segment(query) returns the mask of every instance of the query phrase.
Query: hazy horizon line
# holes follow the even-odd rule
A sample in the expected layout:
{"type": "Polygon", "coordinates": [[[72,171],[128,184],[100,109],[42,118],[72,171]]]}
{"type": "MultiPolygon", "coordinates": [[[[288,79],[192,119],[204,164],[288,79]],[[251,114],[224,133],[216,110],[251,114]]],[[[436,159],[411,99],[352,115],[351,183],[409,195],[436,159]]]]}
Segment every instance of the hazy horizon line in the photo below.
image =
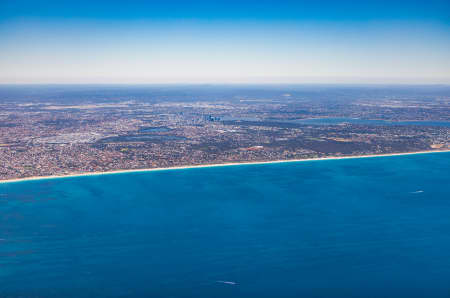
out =
{"type": "Polygon", "coordinates": [[[300,82],[296,83],[288,82],[160,82],[156,83],[150,82],[146,83],[146,82],[133,83],[127,82],[80,82],[25,82],[27,83],[19,82],[0,82],[0,86],[307,86],[309,85],[316,86],[320,85],[325,86],[450,86],[450,82],[300,82]]]}

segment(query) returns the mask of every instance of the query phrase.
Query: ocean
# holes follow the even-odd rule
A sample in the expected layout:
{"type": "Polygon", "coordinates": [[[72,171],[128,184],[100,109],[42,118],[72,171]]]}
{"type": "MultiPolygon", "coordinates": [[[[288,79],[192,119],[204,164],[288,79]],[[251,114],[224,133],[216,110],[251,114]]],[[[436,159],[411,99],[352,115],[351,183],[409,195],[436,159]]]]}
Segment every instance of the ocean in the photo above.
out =
{"type": "Polygon", "coordinates": [[[201,168],[77,177],[0,184],[0,297],[416,297],[450,297],[450,152],[415,155],[201,168]]]}

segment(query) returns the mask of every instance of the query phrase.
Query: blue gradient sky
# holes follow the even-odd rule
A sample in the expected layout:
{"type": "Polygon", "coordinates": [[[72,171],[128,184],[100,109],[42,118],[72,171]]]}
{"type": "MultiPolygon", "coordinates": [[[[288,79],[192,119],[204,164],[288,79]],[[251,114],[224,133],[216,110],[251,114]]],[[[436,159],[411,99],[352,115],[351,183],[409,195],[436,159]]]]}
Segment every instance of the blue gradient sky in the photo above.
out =
{"type": "Polygon", "coordinates": [[[446,83],[450,83],[450,1],[273,1],[131,1],[48,1],[0,0],[0,83],[446,83]]]}

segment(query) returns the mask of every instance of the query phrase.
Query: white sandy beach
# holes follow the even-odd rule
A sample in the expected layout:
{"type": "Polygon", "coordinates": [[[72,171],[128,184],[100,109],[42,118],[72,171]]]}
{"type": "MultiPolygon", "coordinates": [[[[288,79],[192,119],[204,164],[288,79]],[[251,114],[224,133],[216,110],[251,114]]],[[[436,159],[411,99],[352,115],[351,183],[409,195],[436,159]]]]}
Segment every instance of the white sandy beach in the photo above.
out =
{"type": "Polygon", "coordinates": [[[8,183],[28,181],[47,179],[56,179],[72,177],[91,176],[127,173],[158,171],[171,170],[186,169],[229,166],[244,165],[269,164],[278,163],[303,162],[309,161],[334,160],[344,159],[367,158],[411,155],[450,152],[450,150],[431,150],[427,151],[423,151],[399,153],[365,155],[355,156],[333,156],[318,158],[297,159],[287,160],[262,161],[256,162],[237,162],[217,164],[194,165],[188,166],[181,166],[162,168],[154,168],[136,169],[120,170],[101,172],[94,172],[76,173],[64,175],[40,176],[36,176],[4,180],[0,180],[0,184],[4,183],[8,183]]]}

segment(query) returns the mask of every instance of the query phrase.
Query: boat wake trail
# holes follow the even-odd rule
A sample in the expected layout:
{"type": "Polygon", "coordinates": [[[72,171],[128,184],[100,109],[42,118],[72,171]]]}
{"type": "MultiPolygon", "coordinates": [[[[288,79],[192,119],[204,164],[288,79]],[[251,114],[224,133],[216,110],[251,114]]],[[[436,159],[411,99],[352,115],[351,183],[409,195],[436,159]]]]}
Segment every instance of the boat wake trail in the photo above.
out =
{"type": "Polygon", "coordinates": [[[237,283],[232,281],[224,281],[220,280],[215,282],[220,283],[231,285],[237,285],[237,283]]]}

